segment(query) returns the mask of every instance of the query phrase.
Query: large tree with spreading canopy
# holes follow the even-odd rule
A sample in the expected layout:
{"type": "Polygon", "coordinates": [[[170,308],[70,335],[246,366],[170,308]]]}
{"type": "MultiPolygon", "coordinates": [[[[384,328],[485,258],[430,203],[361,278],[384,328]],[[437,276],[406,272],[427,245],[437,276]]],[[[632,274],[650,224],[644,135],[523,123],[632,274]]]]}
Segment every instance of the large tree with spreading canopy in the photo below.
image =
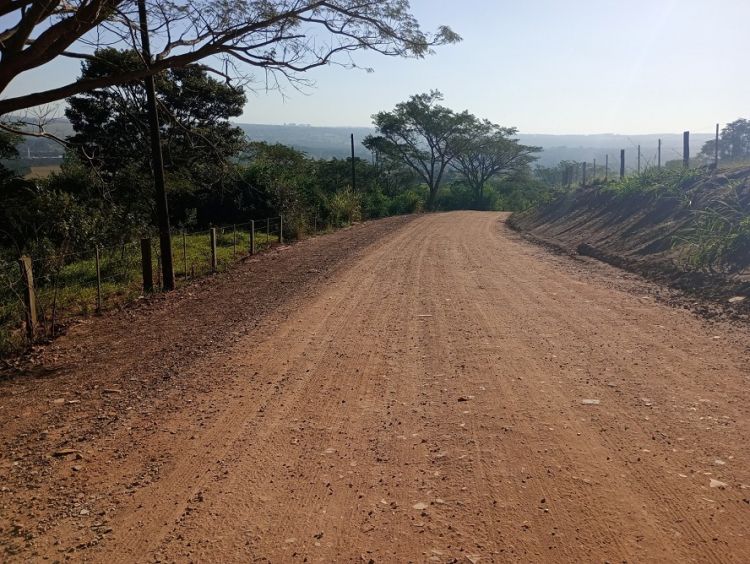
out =
{"type": "Polygon", "coordinates": [[[8,86],[17,78],[32,70],[41,68],[59,58],[73,58],[95,61],[97,50],[103,47],[140,50],[139,0],[6,0],[0,4],[0,18],[7,23],[0,36],[0,117],[95,89],[131,82],[166,70],[200,62],[206,69],[227,79],[258,80],[258,71],[266,86],[276,87],[283,78],[295,83],[303,80],[304,72],[318,66],[333,64],[356,66],[350,56],[354,51],[367,50],[390,56],[424,57],[434,46],[458,41],[459,37],[448,27],[441,27],[434,33],[423,33],[406,0],[196,0],[145,0],[153,60],[143,59],[141,67],[128,71],[75,79],[66,84],[37,91],[7,95],[8,86]]]}

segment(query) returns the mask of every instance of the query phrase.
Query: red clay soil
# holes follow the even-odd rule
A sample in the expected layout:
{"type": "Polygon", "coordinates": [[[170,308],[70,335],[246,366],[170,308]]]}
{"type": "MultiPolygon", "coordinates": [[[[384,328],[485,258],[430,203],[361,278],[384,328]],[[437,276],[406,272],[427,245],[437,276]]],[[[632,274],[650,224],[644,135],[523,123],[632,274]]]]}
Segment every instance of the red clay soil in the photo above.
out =
{"type": "Polygon", "coordinates": [[[136,309],[83,323],[39,354],[33,374],[9,376],[0,385],[0,542],[4,561],[179,562],[423,562],[750,562],[750,435],[748,326],[709,322],[655,299],[665,290],[601,263],[554,255],[521,239],[505,226],[502,214],[462,212],[374,222],[298,244],[247,262],[235,270],[136,309]]]}
{"type": "Polygon", "coordinates": [[[750,320],[750,246],[745,245],[716,265],[713,272],[706,268],[690,266],[689,256],[696,251],[687,241],[697,238],[694,233],[703,218],[712,216],[708,212],[724,213],[729,208],[750,216],[750,168],[741,168],[697,177],[677,193],[639,192],[620,194],[605,190],[601,186],[587,187],[563,195],[549,203],[512,216],[508,224],[530,239],[569,253],[593,257],[678,289],[702,300],[701,312],[708,316],[729,314],[738,319],[750,320]],[[746,297],[739,302],[736,297],[746,297]]]}

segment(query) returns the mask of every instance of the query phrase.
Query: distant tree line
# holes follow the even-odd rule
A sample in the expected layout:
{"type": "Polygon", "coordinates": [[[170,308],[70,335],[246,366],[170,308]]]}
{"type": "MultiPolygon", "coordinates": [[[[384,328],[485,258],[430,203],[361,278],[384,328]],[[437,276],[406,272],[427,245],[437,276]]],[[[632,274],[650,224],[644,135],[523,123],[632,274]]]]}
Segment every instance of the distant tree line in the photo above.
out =
{"type": "MultiPolygon", "coordinates": [[[[718,154],[720,161],[729,162],[740,162],[750,160],[750,120],[742,118],[740,118],[724,126],[720,133],[718,148],[718,154]]],[[[699,157],[707,161],[714,159],[716,147],[716,140],[709,140],[702,148],[699,157]]]]}
{"type": "MultiPolygon", "coordinates": [[[[229,120],[241,114],[246,100],[243,90],[213,77],[202,67],[191,65],[161,73],[156,80],[170,217],[176,229],[195,230],[212,225],[226,225],[284,213],[291,231],[308,231],[314,216],[322,224],[336,224],[430,209],[521,209],[538,200],[543,185],[533,179],[530,166],[540,148],[521,145],[513,137],[516,131],[439,105],[440,92],[413,96],[390,112],[381,112],[372,117],[380,135],[368,137],[364,143],[373,153],[372,161],[355,158],[356,190],[351,187],[351,159],[316,160],[288,146],[249,141],[229,120]]],[[[27,179],[6,167],[0,168],[0,252],[10,259],[22,253],[37,254],[67,252],[129,241],[153,231],[156,223],[145,97],[141,82],[134,81],[78,94],[67,99],[66,116],[74,129],[60,170],[43,179],[27,179]]],[[[114,71],[125,73],[140,63],[136,52],[100,49],[95,60],[82,62],[82,81],[114,71]]],[[[0,135],[0,158],[13,158],[18,139],[7,133],[0,135]]]]}

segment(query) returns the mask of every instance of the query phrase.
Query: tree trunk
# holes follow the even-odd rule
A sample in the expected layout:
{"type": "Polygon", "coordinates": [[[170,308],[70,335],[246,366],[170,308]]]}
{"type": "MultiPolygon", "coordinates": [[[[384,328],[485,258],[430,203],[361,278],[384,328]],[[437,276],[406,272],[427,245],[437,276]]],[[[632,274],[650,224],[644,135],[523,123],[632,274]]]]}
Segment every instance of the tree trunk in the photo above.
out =
{"type": "Polygon", "coordinates": [[[429,186],[429,194],[427,204],[427,209],[430,211],[434,211],[435,207],[435,203],[437,194],[437,187],[429,186]]]}

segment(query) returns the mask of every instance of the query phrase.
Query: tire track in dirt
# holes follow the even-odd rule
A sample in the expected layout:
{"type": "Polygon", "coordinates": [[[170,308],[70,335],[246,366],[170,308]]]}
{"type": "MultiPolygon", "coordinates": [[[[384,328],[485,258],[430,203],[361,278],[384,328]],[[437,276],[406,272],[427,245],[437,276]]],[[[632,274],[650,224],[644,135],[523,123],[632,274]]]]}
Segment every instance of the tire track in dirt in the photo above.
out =
{"type": "MultiPolygon", "coordinates": [[[[86,561],[279,561],[286,562],[497,561],[618,561],[743,562],[750,558],[748,531],[750,470],[747,352],[741,344],[747,328],[709,324],[640,295],[642,286],[614,270],[548,255],[504,228],[500,214],[463,212],[425,216],[402,226],[336,275],[319,291],[267,316],[255,327],[239,329],[232,347],[196,363],[192,370],[222,384],[191,397],[190,409],[163,415],[166,434],[122,429],[102,442],[123,450],[132,440],[144,450],[126,457],[124,468],[106,468],[106,451],[99,455],[101,473],[89,480],[89,493],[106,491],[116,503],[108,515],[113,532],[91,548],[80,547],[76,555],[86,561]],[[162,471],[135,490],[121,491],[156,455],[162,471]],[[721,480],[726,486],[709,489],[709,479],[721,480]],[[581,404],[592,397],[599,405],[581,404]]],[[[39,554],[55,555],[52,538],[75,539],[75,520],[68,520],[39,539],[39,554]]]]}

